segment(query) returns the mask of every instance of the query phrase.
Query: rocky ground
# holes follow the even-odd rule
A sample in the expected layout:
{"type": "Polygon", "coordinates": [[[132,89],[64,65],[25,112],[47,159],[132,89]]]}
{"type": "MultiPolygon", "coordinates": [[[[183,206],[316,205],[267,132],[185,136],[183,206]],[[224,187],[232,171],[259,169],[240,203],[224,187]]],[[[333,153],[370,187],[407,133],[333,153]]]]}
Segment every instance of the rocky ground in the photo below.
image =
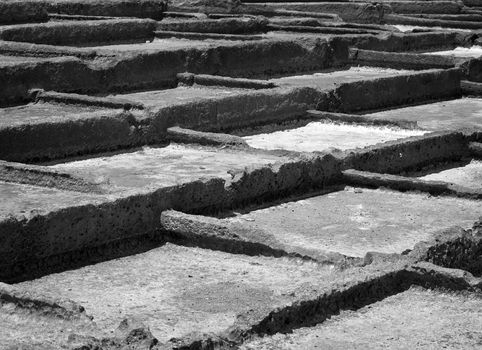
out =
{"type": "Polygon", "coordinates": [[[474,0],[455,1],[305,2],[114,0],[18,0],[0,3],[0,228],[0,349],[440,349],[476,349],[481,347],[482,229],[482,98],[482,5],[474,0]]]}

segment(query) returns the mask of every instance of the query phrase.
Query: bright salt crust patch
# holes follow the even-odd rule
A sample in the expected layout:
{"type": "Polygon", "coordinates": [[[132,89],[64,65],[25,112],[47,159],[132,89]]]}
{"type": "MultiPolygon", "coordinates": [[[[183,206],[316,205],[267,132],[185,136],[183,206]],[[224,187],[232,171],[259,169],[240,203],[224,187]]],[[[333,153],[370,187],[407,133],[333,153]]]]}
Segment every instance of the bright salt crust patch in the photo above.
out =
{"type": "Polygon", "coordinates": [[[251,146],[257,148],[270,150],[275,149],[283,149],[302,152],[322,151],[331,148],[337,148],[343,150],[372,145],[388,141],[400,139],[412,136],[423,135],[427,131],[417,130],[408,130],[396,128],[382,127],[371,127],[355,125],[339,124],[316,122],[312,122],[307,125],[299,128],[275,132],[244,137],[245,141],[251,146]]]}
{"type": "Polygon", "coordinates": [[[467,32],[471,32],[471,30],[470,29],[452,28],[436,26],[434,27],[423,26],[403,25],[391,25],[396,28],[402,32],[407,32],[412,31],[416,29],[420,30],[434,31],[438,30],[455,31],[467,32]]]}
{"type": "Polygon", "coordinates": [[[431,54],[448,56],[461,57],[472,57],[477,58],[482,56],[482,46],[481,46],[476,45],[469,48],[462,47],[458,47],[452,50],[443,51],[431,52],[423,53],[429,55],[431,54]]]}

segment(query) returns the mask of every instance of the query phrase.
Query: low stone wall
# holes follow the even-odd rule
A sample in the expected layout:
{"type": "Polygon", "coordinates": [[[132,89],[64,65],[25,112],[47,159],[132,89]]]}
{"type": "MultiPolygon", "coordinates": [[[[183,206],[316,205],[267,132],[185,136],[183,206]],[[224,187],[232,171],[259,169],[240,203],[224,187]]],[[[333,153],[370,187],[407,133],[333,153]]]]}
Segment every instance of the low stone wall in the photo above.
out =
{"type": "Polygon", "coordinates": [[[163,107],[157,110],[152,117],[153,130],[164,130],[168,127],[178,125],[182,127],[205,131],[225,132],[248,126],[254,126],[274,122],[278,122],[304,115],[307,109],[314,105],[320,94],[317,90],[310,88],[280,88],[252,91],[236,96],[229,96],[221,98],[214,98],[189,104],[163,107]]]}
{"type": "Polygon", "coordinates": [[[351,169],[343,170],[343,176],[344,182],[350,185],[373,188],[388,188],[403,192],[408,191],[419,191],[428,193],[434,195],[450,195],[465,198],[478,199],[482,199],[482,190],[478,189],[472,189],[441,181],[431,181],[410,177],[362,171],[351,169]]]}
{"type": "Polygon", "coordinates": [[[341,84],[338,88],[323,95],[317,105],[317,110],[348,113],[351,112],[371,110],[412,103],[426,100],[447,98],[460,96],[461,92],[460,84],[461,72],[459,69],[449,69],[447,70],[436,70],[420,73],[402,75],[395,77],[384,78],[347,84],[341,84]]]}
{"type": "Polygon", "coordinates": [[[194,32],[201,33],[239,34],[244,34],[264,32],[268,23],[267,19],[261,18],[226,18],[222,19],[213,19],[184,21],[160,21],[156,29],[166,31],[194,32]]]}
{"type": "Polygon", "coordinates": [[[225,13],[231,13],[236,12],[243,13],[243,6],[241,0],[171,0],[169,3],[169,11],[176,11],[197,13],[214,13],[218,14],[225,13]]]}
{"type": "Polygon", "coordinates": [[[291,10],[307,12],[316,12],[333,14],[337,15],[347,22],[372,23],[382,23],[384,14],[391,12],[391,8],[385,4],[379,3],[378,4],[362,2],[278,2],[264,3],[260,2],[252,5],[247,5],[243,8],[243,12],[259,14],[262,14],[262,10],[268,11],[279,10],[291,10]]]}
{"type": "Polygon", "coordinates": [[[45,121],[41,123],[0,128],[0,159],[25,162],[61,158],[78,155],[113,150],[124,147],[132,147],[146,143],[141,127],[130,113],[118,111],[118,113],[107,110],[103,115],[95,115],[91,118],[67,121],[63,123],[45,121]]]}
{"type": "Polygon", "coordinates": [[[331,43],[327,41],[310,41],[303,43],[298,43],[294,41],[272,41],[263,40],[261,41],[245,43],[229,46],[221,46],[215,49],[211,49],[204,53],[200,53],[204,56],[189,62],[188,71],[195,73],[203,73],[242,77],[250,77],[267,76],[285,73],[292,73],[330,68],[336,64],[332,51],[331,43]]]}
{"type": "Polygon", "coordinates": [[[430,55],[411,53],[404,53],[390,52],[367,50],[363,50],[354,48],[350,50],[350,59],[354,61],[355,64],[379,67],[384,67],[402,69],[412,69],[419,70],[435,68],[443,69],[452,68],[456,65],[456,61],[453,57],[445,56],[430,55]]]}
{"type": "Polygon", "coordinates": [[[468,271],[477,276],[482,276],[482,227],[481,222],[477,222],[472,229],[466,230],[457,227],[448,229],[442,232],[430,242],[422,242],[416,245],[414,249],[410,254],[420,260],[424,260],[443,267],[461,269],[468,271]]]}
{"type": "Polygon", "coordinates": [[[69,46],[57,46],[38,44],[34,44],[27,42],[22,42],[0,41],[0,54],[4,54],[8,55],[17,56],[23,55],[26,56],[44,58],[55,57],[70,56],[89,59],[96,57],[97,51],[89,48],[81,48],[69,46]]]}
{"type": "Polygon", "coordinates": [[[115,20],[75,21],[50,22],[39,24],[27,24],[0,28],[0,39],[8,41],[27,42],[39,44],[56,45],[71,45],[75,46],[85,44],[91,44],[133,40],[138,39],[152,39],[156,26],[156,22],[152,20],[142,19],[117,19],[115,20]]]}
{"type": "Polygon", "coordinates": [[[179,143],[183,143],[192,144],[192,143],[204,145],[223,146],[249,147],[242,137],[233,135],[218,133],[203,132],[177,127],[172,127],[167,129],[168,139],[173,142],[179,143]]]}
{"type": "Polygon", "coordinates": [[[482,83],[475,82],[464,80],[465,81],[461,81],[461,87],[464,94],[464,95],[475,96],[482,96],[482,83]]]}
{"type": "Polygon", "coordinates": [[[43,88],[48,90],[65,91],[95,91],[99,85],[99,74],[86,65],[82,60],[72,57],[58,57],[60,58],[39,59],[38,61],[21,63],[13,65],[0,66],[0,81],[2,81],[2,89],[0,89],[0,105],[12,103],[16,103],[30,100],[29,89],[36,88],[43,88]]]}
{"type": "Polygon", "coordinates": [[[42,1],[28,0],[11,0],[0,2],[0,24],[13,24],[17,23],[40,22],[48,21],[49,18],[46,4],[42,1]]]}
{"type": "Polygon", "coordinates": [[[462,66],[465,71],[465,74],[468,80],[482,83],[482,59],[472,59],[462,66]]]}
{"type": "Polygon", "coordinates": [[[211,75],[202,74],[184,73],[180,73],[176,76],[178,80],[178,85],[189,86],[197,85],[206,86],[217,86],[233,88],[252,89],[258,90],[259,89],[269,89],[277,87],[274,83],[268,81],[262,80],[239,78],[235,78],[211,75]]]}
{"type": "Polygon", "coordinates": [[[364,40],[360,38],[353,42],[351,45],[361,49],[381,51],[397,52],[416,51],[447,48],[448,49],[452,49],[468,40],[472,35],[468,33],[440,32],[429,32],[425,33],[401,33],[383,34],[376,37],[368,37],[364,40]]]}
{"type": "Polygon", "coordinates": [[[48,12],[53,13],[75,15],[98,16],[127,17],[150,18],[157,20],[162,19],[163,13],[167,8],[167,0],[46,0],[48,12]]]}
{"type": "Polygon", "coordinates": [[[469,151],[466,137],[462,133],[454,132],[437,132],[429,135],[412,137],[409,139],[388,142],[381,145],[368,147],[359,151],[349,153],[344,159],[344,169],[353,169],[377,173],[398,174],[404,171],[419,169],[427,165],[445,161],[457,160],[469,154],[469,151]]]}
{"type": "Polygon", "coordinates": [[[410,14],[415,13],[413,14],[427,13],[434,14],[438,13],[443,14],[451,14],[460,13],[462,6],[456,1],[429,1],[423,0],[421,1],[385,1],[382,3],[389,5],[395,13],[410,14]]]}

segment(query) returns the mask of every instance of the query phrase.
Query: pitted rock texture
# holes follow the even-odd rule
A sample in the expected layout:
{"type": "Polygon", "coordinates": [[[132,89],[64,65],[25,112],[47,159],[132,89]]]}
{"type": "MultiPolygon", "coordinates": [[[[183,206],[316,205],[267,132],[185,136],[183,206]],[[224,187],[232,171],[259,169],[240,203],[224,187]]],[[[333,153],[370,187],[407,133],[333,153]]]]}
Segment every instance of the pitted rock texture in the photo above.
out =
{"type": "Polygon", "coordinates": [[[479,150],[482,137],[478,98],[464,96],[481,94],[482,60],[478,56],[482,11],[471,0],[461,1],[291,2],[247,0],[12,0],[0,2],[0,279],[0,312],[0,348],[52,350],[230,349],[391,348],[476,348],[482,346],[480,315],[482,280],[480,223],[473,224],[481,214],[479,150]],[[428,175],[438,182],[414,177],[428,175]]]}

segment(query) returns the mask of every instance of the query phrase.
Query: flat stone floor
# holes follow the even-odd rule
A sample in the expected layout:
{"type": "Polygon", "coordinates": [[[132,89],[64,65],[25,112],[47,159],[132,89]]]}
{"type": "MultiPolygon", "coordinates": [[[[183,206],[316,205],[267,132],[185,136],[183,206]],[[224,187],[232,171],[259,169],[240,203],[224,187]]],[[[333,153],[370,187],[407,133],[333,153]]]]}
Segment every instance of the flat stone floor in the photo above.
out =
{"type": "Polygon", "coordinates": [[[340,253],[348,256],[363,257],[367,252],[400,253],[408,249],[412,249],[416,243],[429,239],[440,230],[457,225],[468,229],[480,215],[480,201],[446,197],[432,197],[426,194],[404,193],[386,190],[355,189],[348,187],[344,190],[253,211],[224,220],[264,232],[256,238],[262,240],[264,236],[268,244],[273,241],[301,254],[322,255],[328,251],[340,253]]]}
{"type": "Polygon", "coordinates": [[[167,187],[201,179],[207,179],[216,177],[228,180],[233,179],[228,171],[242,171],[247,167],[253,167],[271,164],[281,161],[288,161],[288,157],[225,148],[207,147],[196,145],[185,145],[173,143],[166,147],[144,147],[136,151],[99,157],[52,165],[51,168],[82,178],[87,181],[115,191],[130,190],[167,187]]]}
{"type": "Polygon", "coordinates": [[[414,71],[406,70],[399,70],[387,68],[371,67],[350,67],[349,69],[301,75],[296,75],[283,77],[269,80],[273,83],[282,86],[308,86],[317,88],[321,90],[336,88],[339,84],[365,80],[369,80],[381,78],[398,76],[401,74],[407,74],[414,73],[414,71]]]}
{"type": "Polygon", "coordinates": [[[451,183],[472,189],[482,189],[482,161],[478,160],[472,160],[470,163],[462,167],[458,167],[427,175],[418,178],[425,180],[440,181],[451,183]]]}
{"type": "Polygon", "coordinates": [[[1,55],[0,53],[0,66],[14,66],[27,63],[32,63],[53,61],[57,60],[54,58],[31,57],[25,56],[19,56],[1,55]]]}
{"type": "Polygon", "coordinates": [[[444,101],[384,111],[365,115],[375,119],[385,119],[394,120],[403,119],[417,122],[419,127],[430,130],[445,130],[461,128],[482,128],[482,98],[463,98],[452,100],[444,101]]]}
{"type": "Polygon", "coordinates": [[[87,204],[92,204],[99,203],[107,199],[107,196],[103,196],[91,194],[59,190],[54,188],[50,188],[13,183],[9,183],[0,181],[0,198],[9,200],[0,200],[0,221],[10,218],[17,217],[21,217],[30,218],[39,214],[44,214],[65,208],[87,204]]]}
{"type": "Polygon", "coordinates": [[[233,97],[241,93],[257,92],[253,90],[232,88],[211,86],[206,86],[182,87],[172,88],[174,89],[158,90],[125,94],[119,95],[114,95],[133,101],[142,103],[148,107],[162,107],[180,105],[192,102],[193,103],[205,100],[212,100],[227,97],[233,97]]]}
{"type": "Polygon", "coordinates": [[[164,342],[173,337],[180,337],[191,332],[221,332],[233,325],[239,314],[252,310],[268,312],[274,308],[288,304],[305,292],[328,286],[337,278],[347,276],[328,265],[321,265],[296,259],[257,257],[251,257],[195,248],[167,245],[144,253],[47,276],[34,280],[17,284],[17,288],[25,288],[50,297],[70,299],[82,305],[102,332],[112,332],[125,317],[134,317],[147,325],[155,337],[164,342]]]}
{"type": "Polygon", "coordinates": [[[296,329],[292,334],[279,334],[251,341],[240,347],[244,350],[270,350],[279,349],[302,350],[321,349],[334,350],[357,349],[457,349],[463,350],[470,349],[480,349],[482,345],[482,296],[473,294],[463,294],[449,293],[437,290],[427,290],[420,287],[412,287],[410,290],[387,298],[356,311],[346,311],[314,327],[296,329]]]}
{"type": "Polygon", "coordinates": [[[64,349],[69,348],[69,335],[72,333],[82,336],[90,337],[94,336],[101,339],[109,334],[99,331],[94,323],[84,317],[78,318],[65,319],[47,314],[40,314],[19,308],[12,307],[12,304],[6,304],[0,305],[0,348],[5,349],[32,349],[45,350],[64,349]]]}
{"type": "Polygon", "coordinates": [[[379,127],[318,122],[311,122],[305,126],[298,128],[257,135],[245,136],[244,139],[251,147],[268,150],[281,149],[303,152],[321,151],[333,148],[344,150],[364,147],[393,140],[401,139],[412,136],[423,135],[426,131],[416,130],[408,130],[390,127],[379,127]]]}
{"type": "Polygon", "coordinates": [[[96,117],[99,118],[103,116],[112,115],[123,112],[121,110],[111,109],[92,106],[87,106],[51,103],[40,103],[31,103],[26,105],[4,108],[0,108],[0,127],[16,126],[26,124],[35,124],[61,122],[71,120],[76,120],[96,117]]]}

